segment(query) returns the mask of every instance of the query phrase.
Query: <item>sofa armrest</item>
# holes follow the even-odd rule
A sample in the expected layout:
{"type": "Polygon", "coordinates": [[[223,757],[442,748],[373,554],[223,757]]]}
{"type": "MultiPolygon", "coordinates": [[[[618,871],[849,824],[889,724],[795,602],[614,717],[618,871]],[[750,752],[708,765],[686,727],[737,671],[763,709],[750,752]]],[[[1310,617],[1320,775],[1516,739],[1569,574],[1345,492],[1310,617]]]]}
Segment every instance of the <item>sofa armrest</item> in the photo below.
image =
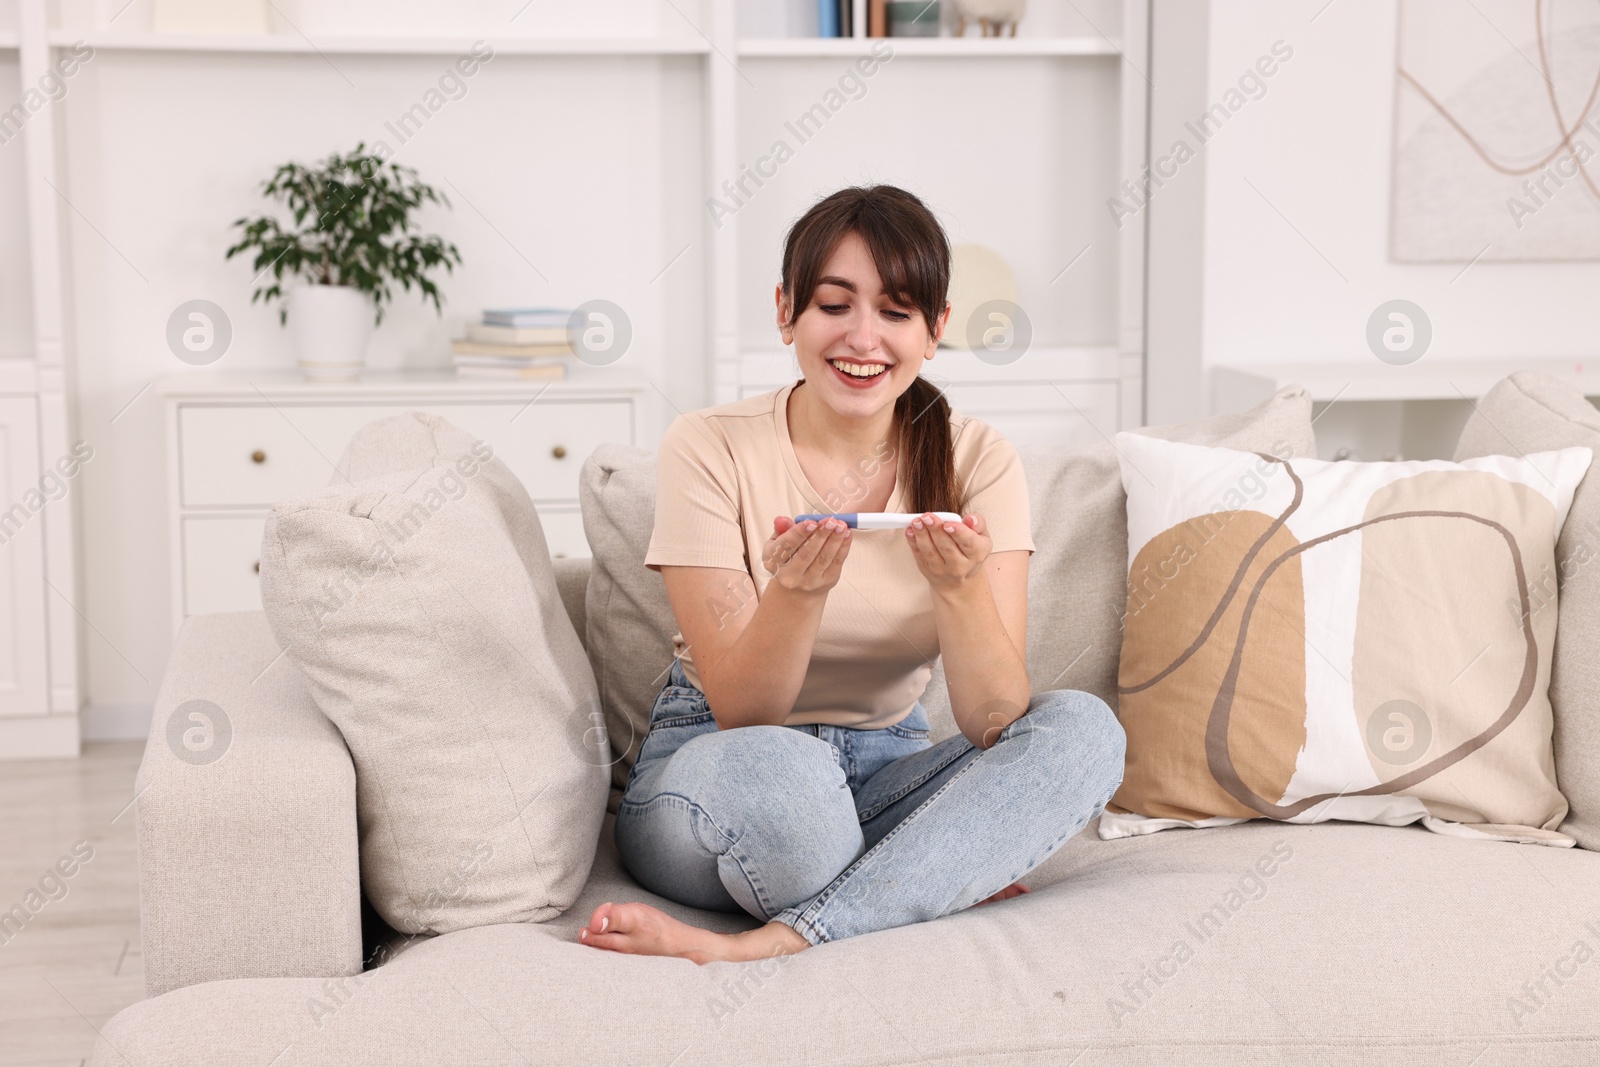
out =
{"type": "Polygon", "coordinates": [[[155,706],[151,731],[136,782],[142,933],[147,997],[209,980],[250,977],[345,976],[362,971],[362,939],[354,767],[341,735],[316,707],[300,671],[280,652],[261,611],[190,617],[176,638],[155,706]]]}

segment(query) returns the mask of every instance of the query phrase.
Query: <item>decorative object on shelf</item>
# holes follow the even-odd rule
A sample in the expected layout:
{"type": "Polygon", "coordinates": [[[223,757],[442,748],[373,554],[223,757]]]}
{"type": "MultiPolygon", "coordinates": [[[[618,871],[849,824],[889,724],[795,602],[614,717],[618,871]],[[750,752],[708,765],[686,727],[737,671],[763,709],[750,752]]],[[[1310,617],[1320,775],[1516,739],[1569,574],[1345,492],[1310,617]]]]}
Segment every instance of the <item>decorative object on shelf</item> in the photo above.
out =
{"type": "Polygon", "coordinates": [[[935,37],[939,35],[940,17],[940,0],[891,0],[887,4],[887,15],[888,35],[892,37],[935,37]]]}
{"type": "Polygon", "coordinates": [[[224,258],[254,250],[254,270],[272,273],[271,284],[257,287],[251,303],[285,298],[279,322],[296,319],[291,329],[300,366],[309,380],[348,381],[358,377],[373,326],[381,323],[385,304],[393,299],[392,282],[409,291],[413,286],[441,312],[441,296],[430,273],[442,265],[449,272],[462,261],[456,246],[437,236],[415,233],[412,213],[426,201],[450,207],[445,195],[419,180],[415,170],[367,153],[363,141],[347,155],[334,153],[311,168],[293,162],[282,165],[263,185],[263,195],[285,204],[293,218],[288,229],[272,215],[234,221],[243,234],[224,258]]]}
{"type": "Polygon", "coordinates": [[[167,32],[263,34],[269,32],[265,3],[261,0],[154,0],[150,28],[155,32],[167,32]]]}
{"type": "Polygon", "coordinates": [[[292,311],[288,324],[299,366],[307,379],[317,381],[348,381],[356,379],[364,362],[364,353],[374,327],[372,300],[361,290],[351,286],[334,284],[303,284],[291,286],[286,294],[284,312],[292,311]]]}
{"type": "Polygon", "coordinates": [[[978,24],[983,37],[1016,36],[1017,27],[1026,10],[1026,0],[950,0],[955,18],[954,36],[964,36],[967,20],[971,19],[978,24]],[[1009,26],[1009,33],[1004,32],[1009,26]]]}
{"type": "Polygon", "coordinates": [[[565,308],[485,309],[480,323],[469,325],[466,338],[452,342],[452,356],[458,377],[507,380],[566,379],[569,365],[577,357],[570,340],[569,325],[573,310],[565,308]]]}
{"type": "Polygon", "coordinates": [[[983,304],[997,300],[1016,303],[1018,290],[1014,273],[1004,259],[994,250],[978,244],[959,244],[951,248],[950,316],[940,347],[969,350],[968,325],[972,315],[983,304]]]}

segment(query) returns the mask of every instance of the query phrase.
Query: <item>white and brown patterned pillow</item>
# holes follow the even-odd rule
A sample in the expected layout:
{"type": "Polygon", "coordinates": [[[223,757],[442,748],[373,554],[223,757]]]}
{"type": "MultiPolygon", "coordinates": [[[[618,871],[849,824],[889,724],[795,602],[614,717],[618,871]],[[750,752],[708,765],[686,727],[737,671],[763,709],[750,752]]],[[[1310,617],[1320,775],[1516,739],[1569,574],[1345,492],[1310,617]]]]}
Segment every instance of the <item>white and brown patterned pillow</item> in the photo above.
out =
{"type": "Polygon", "coordinates": [[[1419,822],[1437,832],[1569,846],[1573,841],[1557,830],[1568,808],[1555,779],[1548,686],[1557,613],[1531,581],[1548,570],[1574,491],[1592,460],[1587,447],[1470,461],[1334,462],[1184,445],[1120,433],[1116,438],[1128,500],[1129,596],[1119,668],[1119,712],[1129,740],[1125,778],[1099,825],[1102,838],[1263,818],[1307,823],[1333,819],[1397,825],[1419,822]]]}

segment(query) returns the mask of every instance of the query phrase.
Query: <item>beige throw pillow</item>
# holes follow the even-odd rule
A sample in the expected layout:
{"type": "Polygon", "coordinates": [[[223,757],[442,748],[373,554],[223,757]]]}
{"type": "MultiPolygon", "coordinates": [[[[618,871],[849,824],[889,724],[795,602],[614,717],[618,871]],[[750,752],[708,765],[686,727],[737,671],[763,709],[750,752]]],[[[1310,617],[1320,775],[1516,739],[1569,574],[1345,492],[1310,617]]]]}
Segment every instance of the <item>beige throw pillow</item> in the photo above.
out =
{"type": "Polygon", "coordinates": [[[1263,817],[1298,823],[1337,819],[1395,825],[1417,822],[1438,833],[1571,846],[1573,839],[1557,831],[1568,808],[1555,782],[1548,683],[1556,612],[1534,610],[1529,576],[1547,572],[1571,499],[1593,456],[1587,447],[1467,461],[1334,462],[1188,445],[1119,434],[1116,438],[1128,500],[1128,611],[1119,669],[1120,718],[1129,740],[1124,780],[1098,827],[1103,839],[1181,826],[1215,826],[1263,817]]]}
{"type": "Polygon", "coordinates": [[[585,755],[584,737],[599,709],[594,677],[558,593],[538,515],[524,488],[491,449],[436,416],[412,413],[374,422],[356,433],[332,487],[277,504],[265,525],[261,573],[264,607],[274,635],[306,677],[319,707],[341,730],[356,764],[362,885],[378,914],[402,933],[443,933],[479,925],[549,919],[570,906],[587,878],[604,812],[605,772],[585,755]]]}

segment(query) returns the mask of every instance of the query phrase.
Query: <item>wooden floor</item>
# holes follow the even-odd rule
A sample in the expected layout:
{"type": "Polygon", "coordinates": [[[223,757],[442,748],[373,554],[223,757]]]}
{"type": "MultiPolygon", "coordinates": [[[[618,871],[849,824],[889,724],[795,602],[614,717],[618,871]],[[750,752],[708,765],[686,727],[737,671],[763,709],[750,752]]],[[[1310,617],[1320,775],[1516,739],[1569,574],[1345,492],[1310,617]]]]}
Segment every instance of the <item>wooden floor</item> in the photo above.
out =
{"type": "Polygon", "coordinates": [[[76,1067],[92,1052],[98,1028],[121,1008],[142,998],[143,972],[139,929],[135,810],[129,806],[143,742],[87,744],[81,759],[0,762],[0,916],[21,904],[62,857],[72,860],[74,846],[85,841],[94,853],[60,888],[47,879],[35,902],[46,900],[20,933],[0,927],[0,966],[0,1066],[76,1067]]]}

